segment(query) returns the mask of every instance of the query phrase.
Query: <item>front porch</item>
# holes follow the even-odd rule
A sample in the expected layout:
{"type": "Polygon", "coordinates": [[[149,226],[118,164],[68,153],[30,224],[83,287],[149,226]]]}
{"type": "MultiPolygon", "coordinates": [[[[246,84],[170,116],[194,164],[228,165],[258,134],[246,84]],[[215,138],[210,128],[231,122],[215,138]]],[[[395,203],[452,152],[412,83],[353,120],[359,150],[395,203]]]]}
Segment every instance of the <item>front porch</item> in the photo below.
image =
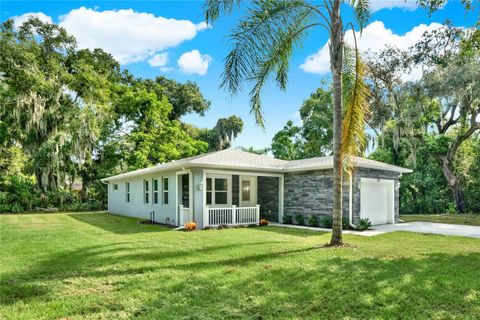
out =
{"type": "Polygon", "coordinates": [[[201,170],[190,170],[177,172],[177,181],[178,185],[177,204],[178,224],[183,225],[194,220],[201,228],[210,227],[217,227],[221,225],[242,225],[259,224],[260,218],[265,218],[271,221],[282,222],[283,208],[283,174],[251,172],[225,171],[205,169],[201,170]]]}

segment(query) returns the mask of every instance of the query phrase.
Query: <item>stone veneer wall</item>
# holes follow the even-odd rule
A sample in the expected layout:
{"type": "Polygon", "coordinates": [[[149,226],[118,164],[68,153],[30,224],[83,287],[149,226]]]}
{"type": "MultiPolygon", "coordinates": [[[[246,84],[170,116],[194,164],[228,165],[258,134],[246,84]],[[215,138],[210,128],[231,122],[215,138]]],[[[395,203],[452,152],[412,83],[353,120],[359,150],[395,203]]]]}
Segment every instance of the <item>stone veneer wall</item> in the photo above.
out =
{"type": "MultiPolygon", "coordinates": [[[[284,201],[284,214],[294,216],[299,213],[304,215],[307,220],[309,215],[317,215],[321,219],[322,216],[331,215],[333,208],[333,170],[321,170],[290,173],[285,174],[285,183],[284,188],[285,192],[284,201]]],[[[399,174],[395,172],[363,168],[358,168],[353,177],[353,220],[355,224],[360,217],[360,179],[363,177],[369,178],[390,179],[395,180],[395,193],[394,198],[395,204],[394,208],[395,212],[395,220],[398,221],[399,203],[399,174]]],[[[345,175],[343,185],[343,216],[348,218],[349,212],[349,185],[348,176],[345,175]]]]}
{"type": "Polygon", "coordinates": [[[260,216],[270,221],[278,222],[279,187],[279,177],[271,177],[257,176],[257,202],[260,206],[260,216]]]}

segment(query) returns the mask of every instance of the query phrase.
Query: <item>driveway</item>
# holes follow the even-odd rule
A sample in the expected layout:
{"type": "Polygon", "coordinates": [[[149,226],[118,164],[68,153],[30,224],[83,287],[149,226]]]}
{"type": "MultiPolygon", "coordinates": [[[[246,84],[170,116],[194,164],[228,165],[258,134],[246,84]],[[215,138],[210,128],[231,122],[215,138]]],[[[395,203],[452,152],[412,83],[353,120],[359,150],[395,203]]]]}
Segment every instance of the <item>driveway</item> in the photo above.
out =
{"type": "Polygon", "coordinates": [[[433,234],[448,235],[480,238],[480,226],[472,226],[448,224],[425,222],[411,222],[407,223],[404,223],[374,226],[374,230],[370,230],[361,232],[353,231],[350,232],[344,231],[350,233],[365,236],[372,236],[385,233],[397,231],[404,231],[422,233],[433,234]]]}
{"type": "MultiPolygon", "coordinates": [[[[424,222],[408,222],[410,223],[405,223],[381,225],[374,226],[372,230],[362,231],[344,230],[343,234],[353,234],[363,236],[372,236],[398,231],[403,231],[421,233],[447,235],[480,238],[480,226],[472,226],[424,222]]],[[[270,223],[271,226],[277,226],[318,231],[330,232],[331,229],[318,228],[303,226],[279,224],[277,223],[270,223]]]]}

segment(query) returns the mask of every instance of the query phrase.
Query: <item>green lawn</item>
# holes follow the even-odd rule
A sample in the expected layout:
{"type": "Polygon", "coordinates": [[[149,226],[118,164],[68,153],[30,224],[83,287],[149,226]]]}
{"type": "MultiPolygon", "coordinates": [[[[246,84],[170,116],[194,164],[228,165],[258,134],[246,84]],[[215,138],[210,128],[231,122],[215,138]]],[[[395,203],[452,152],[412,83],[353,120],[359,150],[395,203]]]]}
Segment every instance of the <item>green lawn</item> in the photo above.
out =
{"type": "Polygon", "coordinates": [[[469,225],[480,226],[480,214],[421,214],[417,215],[401,215],[399,218],[406,222],[422,221],[425,222],[434,222],[452,224],[469,225]]]}
{"type": "Polygon", "coordinates": [[[275,227],[179,232],[162,227],[137,224],[135,220],[101,213],[1,215],[1,255],[0,268],[1,282],[0,319],[7,319],[224,319],[393,319],[480,319],[480,239],[406,233],[391,233],[373,237],[347,236],[348,248],[318,248],[329,240],[329,234],[275,227]]]}

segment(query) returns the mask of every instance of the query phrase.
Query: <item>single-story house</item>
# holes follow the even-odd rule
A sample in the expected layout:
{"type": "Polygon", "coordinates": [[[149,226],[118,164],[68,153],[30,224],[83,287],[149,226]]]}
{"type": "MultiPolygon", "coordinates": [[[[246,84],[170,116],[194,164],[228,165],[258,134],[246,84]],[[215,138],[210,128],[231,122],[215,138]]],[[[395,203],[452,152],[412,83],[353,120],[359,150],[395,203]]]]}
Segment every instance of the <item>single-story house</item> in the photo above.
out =
{"type": "MultiPolygon", "coordinates": [[[[306,220],[310,215],[331,215],[333,204],[333,157],[321,157],[299,160],[287,161],[234,149],[229,149],[178,160],[106,178],[101,181],[108,184],[108,212],[133,217],[149,219],[150,213],[155,212],[155,221],[163,223],[181,225],[194,220],[201,228],[223,224],[258,224],[260,217],[265,217],[270,221],[283,222],[284,215],[304,215],[306,220]]],[[[353,174],[344,178],[343,195],[343,214],[352,224],[356,224],[360,218],[369,218],[372,224],[384,224],[397,222],[399,218],[399,176],[412,170],[376,161],[357,157],[354,162],[356,168],[353,174]]]]}

